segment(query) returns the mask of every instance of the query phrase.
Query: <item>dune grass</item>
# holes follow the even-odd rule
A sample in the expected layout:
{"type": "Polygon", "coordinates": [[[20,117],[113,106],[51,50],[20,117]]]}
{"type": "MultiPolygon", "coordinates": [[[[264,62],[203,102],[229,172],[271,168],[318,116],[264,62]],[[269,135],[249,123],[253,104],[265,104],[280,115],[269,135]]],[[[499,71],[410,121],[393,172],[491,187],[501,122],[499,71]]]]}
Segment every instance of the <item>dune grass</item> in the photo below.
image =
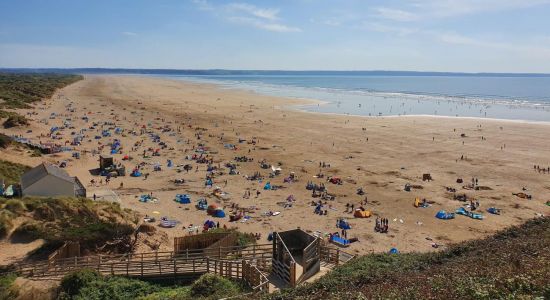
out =
{"type": "Polygon", "coordinates": [[[421,254],[413,253],[395,255],[385,254],[377,254],[360,257],[334,270],[314,283],[267,296],[267,299],[421,299],[550,299],[550,217],[533,219],[523,225],[510,228],[486,239],[471,241],[455,245],[442,252],[421,254]]]}

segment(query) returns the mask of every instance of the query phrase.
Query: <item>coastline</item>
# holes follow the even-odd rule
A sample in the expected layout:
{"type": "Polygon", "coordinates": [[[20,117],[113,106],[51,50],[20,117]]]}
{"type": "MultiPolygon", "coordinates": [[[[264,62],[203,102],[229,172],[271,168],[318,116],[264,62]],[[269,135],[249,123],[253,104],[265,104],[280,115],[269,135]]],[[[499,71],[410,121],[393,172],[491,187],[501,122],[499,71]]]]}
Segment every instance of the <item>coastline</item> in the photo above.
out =
{"type": "MultiPolygon", "coordinates": [[[[382,118],[397,118],[401,117],[414,118],[428,118],[459,119],[483,121],[498,122],[507,122],[523,124],[528,124],[550,126],[550,121],[538,121],[513,119],[491,118],[460,116],[435,115],[429,114],[394,115],[371,116],[356,114],[352,114],[329,112],[321,112],[308,110],[303,108],[304,106],[321,105],[326,105],[332,102],[317,99],[309,98],[288,97],[267,95],[254,90],[236,87],[231,87],[225,88],[223,84],[219,83],[199,81],[187,80],[187,78],[179,79],[174,79],[169,77],[153,76],[155,78],[186,82],[190,84],[204,85],[206,87],[215,88],[221,90],[233,90],[255,94],[259,96],[265,96],[289,100],[305,101],[306,102],[301,104],[283,105],[275,106],[276,108],[315,114],[365,118],[369,119],[382,118]]],[[[147,78],[151,76],[145,76],[135,75],[140,77],[147,78]]],[[[419,100],[422,101],[437,101],[435,100],[419,100]]],[[[534,103],[533,105],[538,105],[534,103]]]]}
{"type": "MultiPolygon", "coordinates": [[[[226,219],[219,220],[222,224],[247,232],[261,233],[263,238],[270,232],[300,228],[324,235],[335,231],[335,219],[343,217],[350,220],[353,230],[349,233],[360,240],[349,248],[353,253],[384,252],[393,246],[402,251],[434,251],[427,237],[443,245],[489,235],[498,230],[534,217],[538,213],[550,213],[542,203],[548,194],[550,176],[532,172],[533,164],[550,165],[550,143],[547,139],[547,128],[538,124],[483,120],[481,129],[477,119],[445,118],[434,116],[402,118],[392,117],[373,117],[307,113],[286,107],[301,104],[304,100],[261,95],[250,91],[221,89],[213,84],[192,83],[170,79],[133,76],[86,76],[85,80],[59,91],[55,97],[40,104],[28,134],[26,128],[14,129],[9,132],[35,138],[63,119],[50,120],[48,125],[39,122],[53,112],[65,114],[77,129],[90,127],[79,116],[86,111],[93,123],[114,122],[126,131],[145,126],[154,131],[165,126],[183,128],[181,132],[157,133],[172,149],[162,150],[160,158],[141,158],[141,150],[133,151],[129,147],[142,140],[144,149],[159,147],[146,136],[117,136],[128,151],[114,156],[119,162],[125,153],[135,158],[125,164],[128,171],[141,162],[145,172],[151,172],[149,179],[126,177],[112,179],[112,190],[119,195],[122,207],[135,210],[144,215],[158,210],[159,215],[176,219],[185,227],[191,224],[202,224],[209,216],[191,206],[187,207],[172,201],[176,193],[190,194],[193,202],[202,196],[230,212],[232,203],[245,207],[255,207],[248,222],[230,222],[226,219]],[[198,143],[204,144],[215,152],[215,163],[221,166],[239,156],[253,156],[254,162],[238,163],[239,175],[229,175],[225,172],[213,181],[231,197],[229,201],[219,201],[203,183],[206,166],[197,164],[198,172],[179,173],[173,168],[165,168],[165,161],[170,158],[176,164],[195,163],[184,159],[198,143]],[[455,201],[444,186],[450,186],[481,201],[484,208],[497,205],[506,212],[500,217],[490,217],[482,222],[473,222],[465,217],[458,217],[450,222],[443,222],[433,217],[438,210],[453,211],[464,203],[455,201]],[[317,200],[304,186],[309,182],[323,182],[336,197],[327,216],[314,215],[310,203],[317,200]],[[345,211],[347,203],[359,206],[363,198],[355,193],[361,187],[368,193],[368,203],[364,205],[375,217],[360,219],[345,211]],[[491,189],[479,191],[465,190],[456,182],[457,176],[466,180],[475,177],[491,189]],[[372,232],[376,216],[391,219],[390,234],[384,235],[372,232]],[[280,165],[283,170],[280,176],[269,178],[268,171],[259,168],[258,162],[265,159],[269,164],[280,165]],[[521,191],[524,186],[536,197],[532,201],[520,202],[511,194],[521,191]],[[342,178],[343,185],[331,184],[314,176],[319,173],[342,178]],[[160,200],[156,203],[142,203],[137,200],[140,194],[152,192],[160,200]],[[433,205],[426,209],[412,207],[415,197],[427,198],[433,205]],[[246,180],[244,176],[260,172],[266,177],[262,182],[246,180]],[[290,209],[280,206],[290,194],[297,199],[290,209]],[[282,182],[292,171],[299,177],[296,183],[282,182]],[[258,197],[242,198],[243,191],[261,192],[258,197]],[[264,191],[265,179],[281,189],[264,191]],[[422,181],[423,173],[430,173],[436,180],[428,182],[422,181]],[[402,191],[406,183],[420,187],[410,192],[402,191]],[[179,178],[186,178],[185,186],[174,186],[173,181],[179,178]],[[153,170],[153,163],[160,163],[164,168],[159,173],[153,170]],[[196,128],[204,128],[205,133],[198,141],[196,128]],[[281,211],[279,216],[265,216],[267,211],[281,211]],[[224,144],[236,144],[237,150],[225,149],[224,144]],[[248,141],[256,139],[256,144],[238,143],[242,139],[248,141]],[[319,168],[321,162],[329,163],[331,168],[319,168]],[[66,111],[70,104],[74,112],[66,111]],[[122,181],[125,188],[117,188],[122,181]]],[[[79,160],[72,159],[69,152],[31,160],[68,161],[67,171],[87,183],[93,178],[87,171],[97,167],[97,158],[87,155],[79,160]]],[[[97,127],[78,149],[91,151],[99,148],[94,136],[102,133],[97,127]]],[[[170,246],[171,238],[186,233],[179,227],[175,229],[159,229],[168,236],[166,247],[170,246]]],[[[103,186],[87,186],[90,195],[111,188],[103,186]]],[[[27,157],[5,154],[14,160],[28,161],[27,157]]],[[[108,143],[110,138],[103,138],[102,143],[108,143]]]]}

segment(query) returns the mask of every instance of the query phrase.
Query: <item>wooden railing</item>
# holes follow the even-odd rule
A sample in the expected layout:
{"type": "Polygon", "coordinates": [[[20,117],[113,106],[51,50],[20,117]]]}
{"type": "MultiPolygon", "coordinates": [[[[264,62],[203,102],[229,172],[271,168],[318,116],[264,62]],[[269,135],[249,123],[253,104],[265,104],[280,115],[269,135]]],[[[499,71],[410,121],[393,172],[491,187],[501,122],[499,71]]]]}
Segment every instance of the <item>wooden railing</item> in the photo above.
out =
{"type": "Polygon", "coordinates": [[[346,263],[355,257],[355,256],[339,249],[325,246],[321,246],[320,255],[320,260],[337,266],[346,263]]]}
{"type": "Polygon", "coordinates": [[[296,262],[294,258],[281,237],[276,233],[274,233],[274,240],[272,266],[272,271],[280,278],[291,286],[294,286],[296,283],[296,262]]]}
{"type": "Polygon", "coordinates": [[[172,252],[158,252],[117,255],[86,256],[31,263],[17,264],[14,270],[22,276],[31,277],[59,277],[75,270],[87,268],[94,269],[103,274],[113,275],[134,276],[142,277],[171,274],[178,275],[186,273],[194,274],[208,272],[212,269],[214,271],[226,269],[221,261],[232,262],[245,260],[250,262],[265,271],[269,271],[272,251],[272,245],[266,244],[247,247],[220,247],[220,251],[213,251],[210,256],[205,256],[201,250],[190,250],[176,255],[172,252]]]}

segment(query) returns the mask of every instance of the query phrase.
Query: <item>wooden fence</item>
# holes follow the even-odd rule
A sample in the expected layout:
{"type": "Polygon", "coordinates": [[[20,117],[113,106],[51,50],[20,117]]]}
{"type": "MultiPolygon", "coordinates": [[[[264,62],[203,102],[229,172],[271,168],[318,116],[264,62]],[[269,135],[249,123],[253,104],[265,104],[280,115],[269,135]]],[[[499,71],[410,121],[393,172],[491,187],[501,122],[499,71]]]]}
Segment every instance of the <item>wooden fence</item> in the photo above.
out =
{"type": "Polygon", "coordinates": [[[48,256],[48,262],[53,264],[56,260],[60,260],[68,258],[76,257],[80,256],[80,246],[79,242],[65,242],[60,248],[48,256]]]}
{"type": "Polygon", "coordinates": [[[229,235],[231,233],[226,232],[222,233],[207,233],[174,238],[174,253],[181,253],[188,249],[202,249],[206,248],[210,246],[229,235]]]}

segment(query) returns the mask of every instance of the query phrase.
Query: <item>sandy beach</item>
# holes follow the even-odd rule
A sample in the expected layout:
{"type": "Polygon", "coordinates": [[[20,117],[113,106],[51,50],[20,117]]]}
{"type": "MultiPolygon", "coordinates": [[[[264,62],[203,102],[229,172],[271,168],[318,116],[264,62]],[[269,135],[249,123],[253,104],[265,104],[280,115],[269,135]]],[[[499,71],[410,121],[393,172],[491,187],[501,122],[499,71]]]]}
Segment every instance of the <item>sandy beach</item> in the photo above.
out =
{"type": "Polygon", "coordinates": [[[51,126],[62,126],[66,119],[74,127],[61,130],[56,143],[71,142],[71,132],[86,128],[84,141],[75,149],[82,152],[80,159],[71,158],[71,152],[32,158],[13,151],[4,151],[3,158],[33,166],[44,160],[52,162],[68,161],[67,172],[76,176],[87,186],[88,196],[105,194],[110,188],[118,195],[122,206],[158,218],[165,216],[180,222],[175,228],[163,229],[169,237],[160,249],[171,249],[173,237],[188,234],[184,228],[192,224],[201,226],[207,218],[242,231],[262,234],[261,242],[265,242],[269,232],[299,228],[323,234],[340,231],[335,225],[338,218],[345,217],[352,227],[347,236],[359,239],[348,248],[353,253],[385,252],[394,247],[403,252],[436,250],[432,244],[444,245],[488,235],[498,230],[550,212],[545,202],[550,200],[550,172],[537,172],[533,166],[550,167],[550,124],[467,118],[421,117],[362,117],[309,113],[287,108],[293,105],[305,104],[307,100],[276,98],[245,91],[222,89],[214,85],[138,76],[87,76],[84,80],[58,91],[52,99],[36,104],[30,128],[3,130],[8,134],[19,134],[38,142],[52,141],[47,135],[51,126]],[[107,145],[115,139],[121,140],[122,152],[112,156],[126,166],[127,176],[112,179],[109,184],[90,186],[90,181],[101,179],[88,171],[98,167],[98,155],[92,155],[94,149],[107,156],[110,149],[107,145]],[[456,195],[465,194],[478,200],[485,220],[476,220],[460,215],[451,220],[441,220],[434,217],[439,210],[451,212],[469,203],[455,200],[446,187],[456,189],[456,195]],[[193,205],[198,198],[207,198],[209,203],[217,203],[229,215],[232,205],[250,209],[248,221],[229,222],[229,218],[213,218],[193,205]],[[228,195],[226,201],[213,196],[213,188],[205,187],[206,166],[184,158],[194,154],[200,144],[207,148],[214,167],[219,167],[212,181],[228,195]],[[314,214],[312,193],[304,187],[309,181],[323,184],[336,199],[326,203],[327,216],[314,214]],[[346,203],[359,208],[366,195],[368,202],[362,206],[374,214],[369,218],[354,218],[352,213],[346,213],[346,203]],[[376,216],[389,219],[389,232],[383,235],[374,231],[376,216]],[[157,133],[166,146],[158,156],[142,157],[160,147],[149,135],[157,133]],[[259,167],[262,160],[282,169],[280,175],[269,178],[270,170],[259,167]],[[105,128],[120,127],[123,133],[95,139],[105,128]],[[148,177],[130,177],[128,172],[141,163],[148,177]],[[179,204],[174,201],[175,194],[190,194],[192,204],[179,204]],[[146,203],[138,201],[140,195],[152,193],[159,201],[146,203]],[[416,197],[427,200],[430,206],[425,209],[413,206],[416,197]],[[236,163],[239,174],[230,176],[226,163],[236,163]],[[488,207],[501,208],[502,215],[492,215],[485,212],[488,207]],[[252,181],[245,178],[259,171],[265,179],[252,181]],[[176,165],[192,164],[193,170],[178,172],[176,165]],[[473,179],[477,177],[479,190],[465,188],[473,179]],[[253,158],[253,162],[235,162],[233,158],[243,156],[253,158]],[[342,185],[327,182],[327,176],[340,177],[342,185]],[[276,190],[263,190],[266,181],[281,187],[276,190]],[[296,198],[291,207],[283,207],[289,194],[296,198]],[[512,195],[520,192],[532,195],[531,201],[512,195]],[[292,171],[297,178],[297,182],[283,183],[292,171]],[[430,173],[433,181],[422,181],[422,174],[430,173]],[[185,179],[184,185],[174,185],[174,179],[185,179]],[[262,216],[268,211],[281,213],[276,216],[262,216]],[[247,188],[252,193],[248,199],[242,198],[247,188]],[[160,164],[162,171],[152,170],[155,163],[160,164]],[[365,195],[356,194],[359,187],[366,191],[365,195]],[[167,167],[167,159],[173,160],[174,167],[167,167]],[[404,190],[406,183],[413,186],[410,192],[404,190]],[[234,144],[237,149],[229,149],[223,144],[234,144]],[[121,161],[128,154],[133,160],[121,161]],[[320,173],[324,174],[324,178],[313,177],[320,173]],[[331,167],[319,167],[323,162],[331,167]]]}

